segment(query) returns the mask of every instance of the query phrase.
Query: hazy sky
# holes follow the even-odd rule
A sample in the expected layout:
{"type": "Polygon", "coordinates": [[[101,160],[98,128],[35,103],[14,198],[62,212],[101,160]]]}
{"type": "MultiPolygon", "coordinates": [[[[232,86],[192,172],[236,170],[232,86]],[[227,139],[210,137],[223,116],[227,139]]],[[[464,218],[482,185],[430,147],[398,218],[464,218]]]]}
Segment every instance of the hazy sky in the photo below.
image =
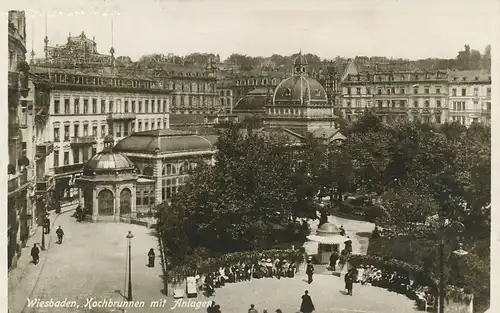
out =
{"type": "Polygon", "coordinates": [[[111,24],[113,20],[113,43],[117,56],[128,55],[134,60],[145,54],[170,52],[183,55],[193,52],[218,52],[223,59],[232,53],[269,56],[275,53],[287,55],[300,51],[317,54],[324,59],[337,56],[352,57],[356,55],[378,55],[409,58],[443,57],[454,58],[466,42],[482,52],[487,44],[492,44],[499,20],[498,1],[494,0],[397,0],[308,0],[296,1],[292,0],[258,1],[243,0],[209,1],[99,1],[95,0],[75,1],[45,0],[44,7],[33,1],[19,9],[26,9],[27,21],[28,51],[32,49],[32,40],[37,57],[43,56],[43,38],[45,34],[45,11],[47,15],[47,32],[51,45],[64,44],[69,33],[74,36],[84,31],[89,38],[95,37],[99,52],[108,53],[112,40],[111,24]]]}

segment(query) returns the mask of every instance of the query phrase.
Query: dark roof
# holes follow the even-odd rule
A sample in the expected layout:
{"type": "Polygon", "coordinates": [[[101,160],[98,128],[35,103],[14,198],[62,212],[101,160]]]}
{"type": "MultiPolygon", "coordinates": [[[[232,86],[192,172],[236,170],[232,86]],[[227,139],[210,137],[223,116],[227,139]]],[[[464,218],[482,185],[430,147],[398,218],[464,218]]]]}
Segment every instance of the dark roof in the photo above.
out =
{"type": "Polygon", "coordinates": [[[208,151],[212,150],[212,143],[207,139],[201,136],[196,135],[191,132],[185,131],[166,129],[159,129],[135,133],[119,141],[113,149],[114,151],[125,152],[164,153],[188,152],[201,151],[208,151]]]}
{"type": "Polygon", "coordinates": [[[246,95],[239,100],[238,101],[232,111],[235,113],[246,111],[244,112],[253,111],[260,111],[264,110],[267,103],[268,93],[267,88],[259,88],[251,91],[246,95]]]}
{"type": "Polygon", "coordinates": [[[323,87],[319,82],[312,78],[305,76],[295,76],[287,79],[283,81],[276,87],[273,100],[276,105],[279,102],[291,103],[291,101],[301,103],[301,96],[308,100],[318,101],[322,101],[327,102],[327,97],[326,92],[323,87]]]}
{"type": "Polygon", "coordinates": [[[450,81],[457,81],[457,82],[461,81],[472,82],[476,81],[491,82],[491,72],[486,70],[465,70],[461,71],[448,71],[448,76],[450,81]]]}

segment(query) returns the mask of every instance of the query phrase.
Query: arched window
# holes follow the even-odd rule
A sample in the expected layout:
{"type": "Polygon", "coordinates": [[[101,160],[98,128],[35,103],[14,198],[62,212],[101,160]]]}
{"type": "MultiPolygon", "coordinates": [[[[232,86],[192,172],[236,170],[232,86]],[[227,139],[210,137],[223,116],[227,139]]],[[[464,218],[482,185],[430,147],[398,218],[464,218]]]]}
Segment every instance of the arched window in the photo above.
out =
{"type": "Polygon", "coordinates": [[[274,77],[272,80],[272,85],[276,85],[276,80],[274,77]]]}
{"type": "Polygon", "coordinates": [[[316,89],[315,92],[316,96],[321,96],[321,90],[320,89],[316,89]]]}
{"type": "Polygon", "coordinates": [[[284,93],[284,96],[291,96],[291,89],[289,88],[287,88],[284,93]]]}
{"type": "Polygon", "coordinates": [[[108,189],[104,189],[99,192],[98,197],[98,214],[101,215],[106,216],[110,216],[114,215],[114,197],[113,193],[109,190],[108,189]]]}
{"type": "Polygon", "coordinates": [[[268,84],[268,80],[267,79],[263,79],[263,83],[262,81],[263,85],[267,85],[268,84]]]}
{"type": "Polygon", "coordinates": [[[189,164],[187,161],[185,162],[180,166],[180,170],[179,173],[180,175],[184,175],[188,173],[189,168],[189,164]]]}
{"type": "Polygon", "coordinates": [[[130,189],[126,188],[125,188],[121,191],[120,196],[120,215],[127,215],[131,214],[131,197],[132,197],[130,189]]]}
{"type": "Polygon", "coordinates": [[[167,175],[166,172],[166,166],[162,168],[162,176],[166,176],[167,175]]]}

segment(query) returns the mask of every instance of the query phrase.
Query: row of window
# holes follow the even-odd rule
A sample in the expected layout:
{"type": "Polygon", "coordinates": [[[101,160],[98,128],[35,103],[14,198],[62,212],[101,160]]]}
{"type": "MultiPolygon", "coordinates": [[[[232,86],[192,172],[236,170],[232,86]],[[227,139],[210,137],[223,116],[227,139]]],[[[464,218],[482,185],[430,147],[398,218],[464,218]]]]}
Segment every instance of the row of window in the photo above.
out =
{"type": "Polygon", "coordinates": [[[81,124],[63,125],[63,136],[61,139],[61,129],[59,125],[55,124],[53,127],[53,132],[54,142],[60,142],[62,138],[64,142],[70,141],[72,137],[85,137],[92,136],[98,138],[103,137],[112,132],[112,135],[116,138],[120,138],[123,136],[127,136],[134,132],[158,129],[168,129],[168,121],[159,119],[156,120],[152,119],[150,120],[139,120],[131,122],[116,122],[112,124],[113,128],[109,129],[108,124],[101,124],[99,129],[96,121],[92,122],[92,125],[87,124],[79,125],[81,124]]]}
{"type": "MultiPolygon", "coordinates": [[[[153,81],[143,80],[138,80],[123,78],[112,78],[89,76],[85,76],[66,74],[55,73],[51,77],[52,82],[57,83],[61,83],[102,86],[124,87],[128,88],[151,89],[163,89],[172,90],[191,91],[195,92],[199,91],[203,92],[207,91],[211,92],[216,89],[215,83],[209,83],[193,82],[189,83],[185,82],[178,82],[162,80],[153,81]]],[[[195,76],[199,75],[197,72],[195,76]]]]}
{"type": "MultiPolygon", "coordinates": [[[[419,120],[425,123],[436,123],[441,124],[442,122],[441,116],[438,114],[436,115],[424,115],[412,116],[411,115],[410,120],[419,120]]],[[[405,119],[407,118],[406,116],[394,115],[388,114],[390,115],[383,115],[382,114],[381,119],[383,123],[390,123],[405,119]]],[[[353,114],[349,114],[347,115],[346,116],[346,120],[350,123],[358,120],[358,115],[353,114]]]]}
{"type": "MultiPolygon", "coordinates": [[[[381,94],[392,95],[398,94],[405,95],[406,93],[406,88],[401,88],[391,87],[389,88],[377,88],[377,95],[383,95],[381,94]]],[[[372,93],[370,88],[365,88],[358,87],[354,88],[344,88],[344,94],[350,95],[354,94],[361,95],[364,90],[366,95],[371,95],[372,93]]],[[[423,94],[431,94],[431,87],[424,87],[423,94]]],[[[441,94],[441,87],[435,87],[435,94],[441,94]]],[[[413,90],[413,94],[419,94],[419,88],[414,86],[413,90]]]]}
{"type": "Polygon", "coordinates": [[[186,184],[186,183],[189,178],[188,176],[183,176],[185,177],[181,177],[169,179],[163,179],[162,182],[162,201],[165,201],[172,198],[173,195],[178,192],[181,187],[186,184]]]}
{"type": "Polygon", "coordinates": [[[271,85],[275,85],[277,84],[277,80],[276,78],[272,78],[271,80],[266,79],[268,78],[264,78],[261,80],[255,79],[241,80],[237,80],[236,83],[237,86],[243,86],[250,85],[248,86],[259,85],[268,85],[270,81],[271,85]]]}
{"type": "Polygon", "coordinates": [[[219,93],[219,95],[223,97],[225,96],[230,97],[231,95],[231,90],[225,90],[227,91],[221,90],[219,93]]]}
{"type": "MultiPolygon", "coordinates": [[[[460,91],[460,96],[467,96],[467,88],[461,88],[460,91]]],[[[477,87],[473,87],[473,96],[479,96],[479,88],[477,87]]],[[[486,90],[486,95],[487,97],[491,97],[491,87],[487,87],[486,90]]],[[[457,88],[452,88],[452,96],[457,96],[457,88]]]]}
{"type": "Polygon", "coordinates": [[[394,81],[398,80],[403,81],[409,80],[430,79],[442,79],[446,78],[446,74],[442,73],[427,73],[425,74],[410,74],[397,76],[397,75],[378,74],[372,75],[363,76],[359,75],[349,75],[347,78],[348,81],[361,81],[365,77],[369,82],[372,78],[377,81],[394,81]]]}

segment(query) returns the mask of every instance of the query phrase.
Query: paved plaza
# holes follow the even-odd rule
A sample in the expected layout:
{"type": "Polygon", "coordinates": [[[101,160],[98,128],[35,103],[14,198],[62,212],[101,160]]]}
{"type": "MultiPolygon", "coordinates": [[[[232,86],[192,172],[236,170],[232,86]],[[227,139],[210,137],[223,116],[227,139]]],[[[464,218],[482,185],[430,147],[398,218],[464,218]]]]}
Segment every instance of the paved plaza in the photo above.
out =
{"type": "MultiPolygon", "coordinates": [[[[183,312],[205,312],[206,308],[199,309],[176,307],[173,297],[166,297],[162,294],[163,282],[157,240],[151,230],[141,226],[117,223],[106,224],[98,223],[76,223],[70,212],[59,216],[54,227],[61,225],[67,234],[62,245],[55,244],[54,237],[48,251],[42,253],[46,261],[36,265],[28,264],[27,274],[14,289],[10,290],[9,300],[17,303],[10,303],[10,313],[61,312],[162,312],[168,311],[183,312]],[[86,307],[87,299],[122,301],[126,282],[125,268],[127,243],[126,234],[129,229],[134,233],[132,248],[133,301],[144,301],[145,308],[127,308],[123,310],[118,308],[86,307]],[[35,286],[30,299],[61,301],[61,300],[76,301],[78,308],[30,308],[18,293],[26,293],[24,286],[35,286]],[[150,248],[154,248],[157,254],[156,268],[146,267],[146,254],[150,248]],[[162,300],[162,308],[150,308],[150,302],[162,300]],[[38,266],[43,266],[38,278],[35,274],[38,266]]],[[[222,312],[245,312],[253,302],[261,313],[264,308],[273,313],[278,307],[285,313],[298,311],[303,290],[309,290],[317,309],[315,312],[394,313],[416,312],[413,308],[413,302],[404,296],[389,292],[380,288],[355,285],[353,297],[343,295],[343,280],[326,272],[315,275],[314,282],[310,285],[306,284],[305,275],[302,270],[295,278],[276,279],[270,278],[230,284],[216,290],[216,294],[208,299],[201,295],[190,301],[215,301],[221,305],[222,312]]],[[[348,233],[355,233],[374,227],[362,222],[341,220],[348,233]]],[[[339,223],[335,218],[331,218],[330,222],[339,223]]],[[[353,247],[362,247],[359,243],[353,247]]]]}

